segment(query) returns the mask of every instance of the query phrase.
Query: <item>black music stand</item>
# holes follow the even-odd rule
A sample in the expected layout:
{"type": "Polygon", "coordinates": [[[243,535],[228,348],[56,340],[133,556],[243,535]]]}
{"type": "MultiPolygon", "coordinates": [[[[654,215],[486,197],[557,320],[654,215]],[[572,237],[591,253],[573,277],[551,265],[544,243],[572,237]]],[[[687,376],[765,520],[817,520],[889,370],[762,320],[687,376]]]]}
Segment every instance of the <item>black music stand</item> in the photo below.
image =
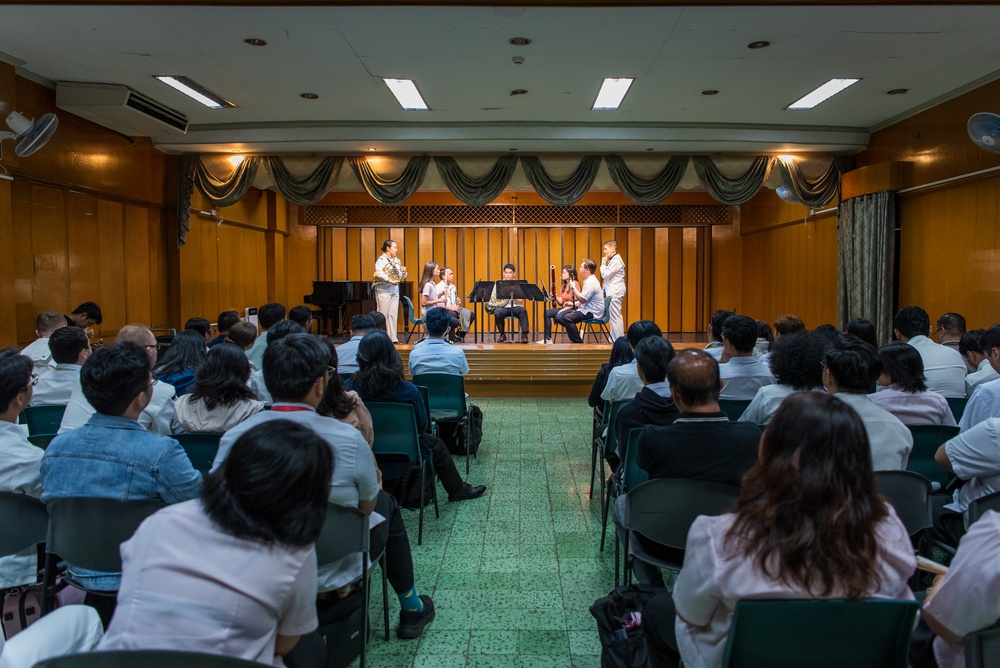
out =
{"type": "Polygon", "coordinates": [[[490,300],[495,283],[493,281],[479,280],[475,282],[471,292],[467,298],[468,303],[473,305],[476,310],[476,322],[478,323],[474,337],[474,342],[479,343],[480,332],[483,332],[483,339],[485,339],[485,333],[481,325],[483,322],[481,305],[490,300]]]}
{"type": "MultiPolygon", "coordinates": [[[[527,300],[534,302],[542,301],[544,310],[544,305],[548,298],[547,293],[537,285],[533,283],[528,283],[522,287],[527,300]]],[[[536,317],[537,315],[536,308],[532,307],[531,312],[532,333],[538,333],[536,317]]]]}
{"type": "MultiPolygon", "coordinates": [[[[502,280],[496,282],[496,294],[498,300],[512,300],[533,301],[544,300],[544,295],[537,285],[522,279],[516,280],[502,280]]],[[[535,309],[532,307],[531,320],[531,330],[535,331],[535,309]]]]}

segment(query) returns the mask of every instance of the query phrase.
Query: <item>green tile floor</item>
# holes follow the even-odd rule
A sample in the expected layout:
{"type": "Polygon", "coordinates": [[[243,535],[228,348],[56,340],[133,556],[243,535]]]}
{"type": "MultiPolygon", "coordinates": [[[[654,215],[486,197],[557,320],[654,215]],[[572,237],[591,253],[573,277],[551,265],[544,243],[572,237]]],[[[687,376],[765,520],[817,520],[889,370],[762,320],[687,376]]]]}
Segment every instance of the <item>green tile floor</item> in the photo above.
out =
{"type": "MultiPolygon", "coordinates": [[[[440,518],[434,518],[432,506],[425,511],[423,546],[416,546],[417,512],[402,511],[412,543],[418,591],[433,596],[438,614],[419,640],[401,641],[394,636],[398,618],[398,601],[390,591],[392,638],[386,643],[381,632],[381,579],[376,573],[370,618],[378,630],[368,646],[368,665],[374,668],[564,668],[599,667],[600,646],[589,606],[613,588],[613,542],[609,541],[604,553],[599,552],[600,506],[597,496],[589,501],[591,411],[582,399],[486,399],[476,402],[484,412],[484,441],[478,456],[472,460],[469,482],[488,486],[485,496],[477,500],[449,504],[441,489],[440,518]]],[[[464,458],[456,458],[456,463],[464,472],[464,458]]]]}

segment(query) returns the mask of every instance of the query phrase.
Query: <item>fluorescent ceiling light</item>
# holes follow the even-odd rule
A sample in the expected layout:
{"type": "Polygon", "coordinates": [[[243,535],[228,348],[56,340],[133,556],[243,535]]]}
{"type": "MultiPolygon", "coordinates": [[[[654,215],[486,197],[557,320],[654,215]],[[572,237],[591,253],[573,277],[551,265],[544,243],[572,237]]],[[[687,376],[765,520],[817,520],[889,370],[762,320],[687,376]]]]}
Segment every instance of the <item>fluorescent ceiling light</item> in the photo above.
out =
{"type": "Polygon", "coordinates": [[[393,94],[404,110],[429,110],[428,106],[421,96],[413,81],[408,79],[403,79],[383,78],[384,82],[393,94]]]}
{"type": "Polygon", "coordinates": [[[200,103],[210,108],[216,109],[225,108],[233,108],[237,106],[187,77],[181,76],[174,76],[160,75],[155,78],[178,91],[190,97],[200,103]]]}
{"type": "Polygon", "coordinates": [[[798,100],[787,107],[790,110],[806,110],[811,109],[831,97],[861,80],[854,78],[845,78],[843,79],[832,79],[798,100]]]}
{"type": "Polygon", "coordinates": [[[594,110],[617,110],[627,92],[634,80],[633,78],[605,78],[592,108],[594,110]]]}

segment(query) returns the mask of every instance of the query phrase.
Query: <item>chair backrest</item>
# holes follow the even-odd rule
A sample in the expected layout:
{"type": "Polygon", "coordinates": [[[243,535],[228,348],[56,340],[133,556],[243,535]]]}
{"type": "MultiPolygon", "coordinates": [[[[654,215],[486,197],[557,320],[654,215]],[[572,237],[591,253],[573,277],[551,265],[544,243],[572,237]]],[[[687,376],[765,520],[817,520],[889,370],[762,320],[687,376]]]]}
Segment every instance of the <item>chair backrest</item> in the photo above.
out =
{"type": "Polygon", "coordinates": [[[202,473],[206,473],[210,470],[218,451],[222,434],[214,433],[187,433],[183,434],[172,434],[171,437],[178,441],[188,456],[194,468],[202,473]]]}
{"type": "Polygon", "coordinates": [[[743,600],[737,604],[730,629],[723,665],[728,668],[767,666],[771,668],[849,668],[906,668],[908,647],[918,605],[915,601],[875,599],[845,600],[782,599],[778,600],[743,600]]]}
{"type": "Polygon", "coordinates": [[[211,654],[158,650],[131,650],[123,651],[92,652],[68,655],[47,659],[35,664],[34,668],[134,668],[138,666],[145,668],[176,668],[180,666],[187,668],[260,668],[261,664],[231,657],[211,654]]]}
{"type": "Polygon", "coordinates": [[[54,500],[48,503],[49,527],[47,543],[48,552],[56,554],[75,566],[96,571],[117,572],[121,570],[120,544],[130,538],[144,519],[166,505],[160,501],[147,500],[125,501],[88,497],[71,497],[54,500]]]}
{"type": "Polygon", "coordinates": [[[52,433],[50,434],[35,434],[28,437],[29,442],[41,449],[45,450],[51,442],[58,434],[52,433]]]}
{"type": "Polygon", "coordinates": [[[416,386],[426,388],[428,393],[429,414],[431,418],[436,419],[460,418],[466,414],[467,409],[464,382],[464,378],[458,375],[435,373],[414,375],[412,381],[416,386]]]}
{"type": "Polygon", "coordinates": [[[429,419],[431,407],[429,391],[426,386],[414,383],[415,387],[417,387],[423,401],[425,411],[429,419]]]}
{"type": "Polygon", "coordinates": [[[421,462],[419,439],[413,407],[409,404],[386,402],[367,402],[366,406],[371,414],[374,434],[374,442],[373,449],[376,455],[395,455],[405,457],[411,462],[421,462]]]}
{"type": "Polygon", "coordinates": [[[317,562],[321,566],[334,563],[354,553],[368,551],[370,537],[369,528],[369,516],[361,513],[357,509],[329,503],[322,529],[316,541],[317,562]]]}
{"type": "Polygon", "coordinates": [[[644,469],[640,468],[637,462],[638,448],[638,443],[642,432],[642,428],[634,428],[629,431],[628,440],[625,446],[624,452],[621,458],[623,463],[622,489],[625,493],[650,479],[649,475],[644,469]]]}
{"type": "Polygon", "coordinates": [[[1000,668],[1000,627],[994,627],[975,632],[965,636],[965,668],[1000,668]]]}
{"type": "Polygon", "coordinates": [[[616,424],[619,411],[624,402],[613,402],[605,404],[604,418],[607,426],[607,435],[604,442],[606,452],[617,454],[619,449],[617,441],[616,424]]]}
{"type": "Polygon", "coordinates": [[[690,479],[650,479],[628,491],[628,514],[627,523],[630,530],[662,545],[679,550],[685,550],[689,528],[696,518],[701,515],[713,516],[722,514],[732,509],[739,497],[739,487],[718,482],[690,479]]]}
{"type": "Polygon", "coordinates": [[[968,521],[970,525],[979,520],[984,513],[991,510],[1000,512],[1000,492],[997,492],[971,501],[967,510],[968,521]]]}
{"type": "Polygon", "coordinates": [[[401,295],[401,300],[403,300],[407,309],[408,320],[412,325],[423,324],[423,317],[419,318],[415,317],[415,310],[412,302],[408,296],[401,295]]]}
{"type": "Polygon", "coordinates": [[[907,470],[920,474],[932,481],[943,485],[947,484],[951,475],[945,471],[936,463],[934,456],[941,445],[958,434],[960,430],[958,427],[941,425],[908,425],[913,438],[913,446],[907,464],[907,470]]]}
{"type": "Polygon", "coordinates": [[[968,401],[968,397],[951,397],[946,399],[947,402],[956,422],[960,422],[965,410],[968,401]]]}
{"type": "Polygon", "coordinates": [[[45,506],[39,500],[25,495],[8,492],[0,492],[0,516],[4,519],[0,530],[0,557],[12,555],[39,543],[45,542],[48,528],[48,516],[45,506]]]}
{"type": "Polygon", "coordinates": [[[738,421],[752,401],[751,400],[731,399],[719,399],[718,403],[721,409],[731,421],[738,421]]]}
{"type": "Polygon", "coordinates": [[[884,496],[893,507],[906,528],[909,535],[913,536],[932,525],[931,482],[921,475],[908,471],[875,471],[875,482],[878,492],[884,496]]]}
{"type": "Polygon", "coordinates": [[[65,405],[39,405],[30,406],[22,411],[20,420],[28,426],[29,434],[55,434],[59,429],[66,407],[65,405]]]}

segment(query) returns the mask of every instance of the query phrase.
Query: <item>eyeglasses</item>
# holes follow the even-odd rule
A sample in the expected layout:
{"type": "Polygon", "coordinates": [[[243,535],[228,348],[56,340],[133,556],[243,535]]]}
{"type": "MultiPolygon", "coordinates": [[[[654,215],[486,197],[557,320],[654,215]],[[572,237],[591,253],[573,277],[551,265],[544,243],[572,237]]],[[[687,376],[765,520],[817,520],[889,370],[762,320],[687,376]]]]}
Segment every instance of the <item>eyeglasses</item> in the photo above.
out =
{"type": "Polygon", "coordinates": [[[36,386],[39,380],[39,375],[32,373],[29,381],[21,391],[26,391],[30,387],[36,386]]]}
{"type": "Polygon", "coordinates": [[[150,383],[148,387],[152,387],[158,384],[159,380],[155,378],[153,378],[150,383]]]}
{"type": "Polygon", "coordinates": [[[158,344],[153,343],[155,344],[150,344],[144,345],[144,348],[149,349],[156,349],[158,346],[158,344]]]}

